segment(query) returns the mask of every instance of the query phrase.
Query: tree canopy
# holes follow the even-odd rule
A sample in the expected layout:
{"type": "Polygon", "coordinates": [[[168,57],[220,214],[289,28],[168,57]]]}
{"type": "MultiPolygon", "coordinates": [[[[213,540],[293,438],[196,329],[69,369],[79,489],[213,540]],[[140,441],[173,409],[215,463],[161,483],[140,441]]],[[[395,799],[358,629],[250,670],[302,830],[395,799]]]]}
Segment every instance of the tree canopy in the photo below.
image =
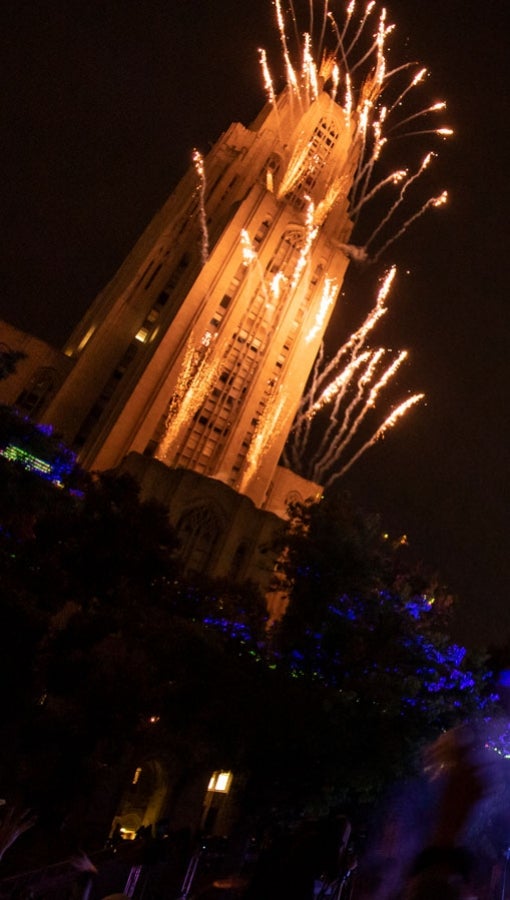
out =
{"type": "Polygon", "coordinates": [[[312,505],[296,505],[292,511],[282,562],[288,598],[286,614],[276,626],[272,649],[280,665],[297,679],[320,687],[332,727],[338,726],[337,782],[346,794],[375,798],[383,785],[416,767],[421,748],[439,733],[462,720],[485,717],[494,700],[491,675],[483,657],[472,658],[448,636],[448,624],[453,600],[447,588],[433,575],[411,561],[405,538],[390,539],[377,516],[368,516],[353,505],[350,497],[334,492],[312,505]]]}

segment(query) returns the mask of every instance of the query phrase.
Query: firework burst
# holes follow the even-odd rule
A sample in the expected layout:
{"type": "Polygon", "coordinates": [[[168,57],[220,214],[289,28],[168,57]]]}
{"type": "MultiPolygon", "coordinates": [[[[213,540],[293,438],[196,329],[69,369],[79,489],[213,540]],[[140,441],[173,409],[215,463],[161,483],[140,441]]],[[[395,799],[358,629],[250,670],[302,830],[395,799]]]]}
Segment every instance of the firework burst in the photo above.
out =
{"type": "MultiPolygon", "coordinates": [[[[423,199],[417,191],[412,197],[406,196],[436,154],[427,153],[423,161],[408,169],[384,170],[385,158],[391,156],[392,141],[417,135],[444,138],[453,134],[452,129],[432,122],[432,118],[445,110],[445,101],[423,102],[419,94],[429,73],[416,63],[407,63],[391,68],[389,62],[392,54],[389,45],[395,26],[387,22],[386,11],[372,1],[363,6],[354,2],[346,3],[343,26],[338,22],[329,0],[319,3],[309,2],[308,27],[300,34],[294,3],[290,0],[286,16],[281,0],[274,1],[286,88],[284,92],[301,114],[313,104],[321,91],[329,92],[332,102],[342,105],[347,126],[352,130],[351,155],[347,167],[354,165],[354,176],[349,179],[349,213],[365,255],[377,259],[407,227],[433,205],[432,199],[423,199]],[[362,213],[370,207],[381,192],[390,190],[392,186],[399,186],[399,191],[373,228],[365,232],[362,213]],[[404,206],[404,198],[415,207],[404,206]]],[[[314,165],[309,143],[303,138],[297,140],[279,183],[278,196],[285,197],[314,165]]],[[[259,50],[264,85],[269,102],[276,110],[280,101],[270,72],[266,50],[259,50]]],[[[333,204],[341,193],[345,181],[335,189],[332,183],[328,185],[329,196],[316,203],[316,215],[333,204]]]]}
{"type": "MultiPolygon", "coordinates": [[[[320,90],[330,91],[331,102],[342,105],[346,126],[352,130],[351,150],[345,168],[352,167],[354,174],[339,171],[330,177],[322,196],[308,207],[308,237],[313,241],[314,232],[343,195],[348,180],[349,216],[355,227],[349,244],[339,242],[338,246],[351,261],[363,264],[377,262],[394,242],[427,211],[446,202],[447,192],[423,199],[422,176],[437,157],[431,150],[411,165],[393,169],[384,160],[390,157],[393,140],[427,134],[433,141],[453,134],[450,128],[430,122],[447,106],[443,100],[425,103],[419,94],[429,73],[415,62],[390,67],[389,39],[395,29],[388,23],[385,9],[378,11],[375,1],[362,7],[351,0],[347,5],[342,25],[326,0],[317,16],[318,4],[309,1],[309,27],[300,38],[294,6],[289,0],[290,29],[280,0],[274,1],[288,95],[302,113],[315,101],[320,90]],[[292,32],[296,51],[290,48],[292,32]],[[328,49],[328,35],[334,38],[328,49]],[[367,229],[364,219],[372,223],[367,229]]],[[[367,339],[387,309],[385,303],[396,270],[392,267],[384,280],[375,306],[359,329],[331,354],[328,364],[323,343],[284,452],[284,463],[326,486],[346,472],[355,461],[424,397],[420,393],[399,404],[376,430],[355,450],[355,439],[362,434],[380,401],[380,396],[408,356],[404,350],[389,358],[384,348],[368,348],[367,339]],[[317,428],[317,414],[323,428],[317,428]]],[[[317,168],[309,144],[298,138],[276,189],[279,197],[285,198],[317,168]]],[[[314,325],[307,336],[308,341],[318,332],[326,312],[335,302],[335,285],[327,280],[314,325]]],[[[265,86],[270,102],[276,106],[278,102],[265,55],[261,56],[265,86]]]]}
{"type": "Polygon", "coordinates": [[[391,352],[382,347],[374,348],[368,345],[373,331],[388,309],[387,302],[397,269],[393,266],[383,278],[374,306],[358,329],[353,332],[326,365],[324,344],[321,348],[285,448],[284,462],[311,480],[327,488],[348,471],[350,467],[413,407],[425,397],[418,393],[397,405],[381,425],[377,425],[377,415],[383,393],[408,357],[407,351],[391,352]],[[356,449],[356,439],[362,434],[361,446],[356,449]],[[319,421],[318,427],[313,427],[316,417],[319,421]]]}
{"type": "MultiPolygon", "coordinates": [[[[257,346],[257,361],[250,364],[250,378],[256,378],[256,369],[271,358],[270,344],[287,308],[296,308],[304,324],[295,341],[308,346],[307,372],[317,356],[284,452],[284,462],[301,474],[327,487],[413,407],[424,395],[417,394],[395,407],[380,425],[372,420],[388,387],[408,357],[406,351],[394,352],[369,344],[374,329],[388,309],[386,302],[396,269],[391,265],[381,284],[375,305],[361,325],[343,343],[324,333],[338,297],[346,259],[363,266],[376,262],[422,215],[446,202],[446,191],[424,198],[425,175],[435,163],[437,142],[452,133],[442,122],[435,127],[433,118],[444,113],[445,101],[426,101],[421,95],[428,72],[416,62],[393,66],[390,39],[396,30],[374,1],[361,6],[353,0],[346,5],[342,24],[330,0],[308,0],[308,28],[300,30],[293,0],[274,0],[284,85],[276,90],[266,50],[258,50],[267,107],[268,163],[259,180],[271,194],[275,215],[285,214],[297,236],[287,255],[274,256],[269,265],[259,252],[261,239],[243,227],[240,232],[242,263],[251,289],[242,308],[230,306],[227,318],[236,315],[235,328],[244,330],[243,347],[257,346]],[[392,166],[390,149],[407,137],[414,155],[405,165],[392,166]],[[312,282],[322,253],[329,260],[326,269],[312,282]],[[424,153],[424,136],[435,143],[424,153]]],[[[256,416],[257,425],[242,440],[247,449],[237,483],[241,490],[253,477],[258,463],[276,435],[284,435],[296,408],[296,400],[280,381],[283,370],[273,368],[267,381],[273,397],[256,416]]],[[[200,350],[199,357],[190,350],[190,364],[185,358],[175,402],[170,411],[164,443],[165,455],[178,444],[184,421],[196,412],[220,374],[214,352],[200,350]]],[[[196,150],[193,157],[198,183],[203,265],[208,263],[206,163],[196,150]]],[[[231,370],[234,351],[227,342],[224,354],[225,370],[231,370]]],[[[217,383],[216,397],[224,398],[224,386],[217,383]]]]}

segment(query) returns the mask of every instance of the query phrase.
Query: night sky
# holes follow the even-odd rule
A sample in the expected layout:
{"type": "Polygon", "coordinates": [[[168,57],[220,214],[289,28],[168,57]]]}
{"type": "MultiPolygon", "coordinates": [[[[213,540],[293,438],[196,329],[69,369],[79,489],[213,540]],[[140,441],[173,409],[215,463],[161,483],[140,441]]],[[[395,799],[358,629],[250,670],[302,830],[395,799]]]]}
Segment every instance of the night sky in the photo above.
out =
{"type": "MultiPolygon", "coordinates": [[[[413,552],[440,575],[460,598],[455,637],[472,645],[510,639],[510,511],[508,475],[510,359],[510,253],[507,247],[510,143],[506,5],[494,0],[400,0],[388,4],[389,19],[398,26],[390,42],[394,62],[417,60],[431,71],[423,89],[424,105],[445,98],[448,110],[431,124],[454,127],[454,139],[415,137],[395,144],[395,152],[412,161],[431,148],[439,153],[432,170],[436,194],[447,187],[450,204],[421,218],[371,271],[351,271],[345,295],[346,319],[374,299],[377,280],[389,263],[397,262],[398,274],[385,327],[388,344],[409,349],[410,361],[399,377],[402,399],[408,391],[424,391],[427,399],[361,459],[345,478],[345,487],[366,509],[378,511],[391,534],[406,533],[413,552]]],[[[56,345],[61,345],[99,290],[104,286],[185,170],[195,147],[204,153],[233,120],[249,124],[265,100],[256,48],[267,47],[275,75],[280,61],[270,0],[21,0],[5,0],[0,9],[3,135],[0,150],[3,195],[0,316],[56,345]]],[[[337,312],[334,328],[342,329],[342,310],[337,312]]],[[[341,11],[344,0],[332,0],[332,9],[341,11]]]]}

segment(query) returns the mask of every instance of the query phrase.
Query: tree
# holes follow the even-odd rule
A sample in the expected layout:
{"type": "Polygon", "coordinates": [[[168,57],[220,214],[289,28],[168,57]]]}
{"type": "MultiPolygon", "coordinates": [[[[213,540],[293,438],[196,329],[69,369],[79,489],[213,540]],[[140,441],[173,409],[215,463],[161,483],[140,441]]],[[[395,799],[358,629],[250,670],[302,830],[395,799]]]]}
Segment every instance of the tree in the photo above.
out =
{"type": "Polygon", "coordinates": [[[296,677],[317,686],[319,695],[329,708],[331,740],[337,741],[333,792],[343,789],[354,799],[375,799],[384,785],[414,768],[422,745],[459,721],[486,713],[492,701],[490,677],[483,660],[470,659],[466,651],[452,642],[447,632],[452,600],[446,588],[407,559],[405,542],[388,540],[377,517],[364,515],[347,497],[332,493],[316,504],[295,506],[287,536],[287,549],[284,564],[289,601],[285,616],[275,630],[273,650],[279,665],[290,670],[296,677]]]}

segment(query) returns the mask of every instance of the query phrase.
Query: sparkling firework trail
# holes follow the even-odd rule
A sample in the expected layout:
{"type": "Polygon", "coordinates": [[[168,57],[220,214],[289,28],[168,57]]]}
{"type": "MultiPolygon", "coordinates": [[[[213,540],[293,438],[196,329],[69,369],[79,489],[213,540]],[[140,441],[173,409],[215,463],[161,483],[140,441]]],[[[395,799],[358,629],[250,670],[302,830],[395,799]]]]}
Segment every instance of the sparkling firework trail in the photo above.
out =
{"type": "Polygon", "coordinates": [[[360,366],[370,357],[370,351],[367,350],[351,361],[345,367],[328,385],[306,413],[304,418],[310,420],[327,404],[340,395],[340,391],[350,382],[360,366]]]}
{"type": "Polygon", "coordinates": [[[446,137],[450,136],[454,134],[453,130],[449,128],[438,128],[434,129],[427,129],[409,132],[407,132],[402,135],[396,135],[392,136],[392,140],[396,140],[402,137],[409,138],[415,136],[426,135],[433,134],[440,137],[446,137]]]}
{"type": "Polygon", "coordinates": [[[322,341],[311,374],[311,388],[306,396],[302,397],[298,414],[295,419],[292,429],[293,435],[293,440],[287,442],[284,448],[283,457],[286,464],[296,469],[300,468],[301,460],[300,456],[301,448],[307,447],[308,443],[312,416],[307,416],[304,411],[313,398],[317,397],[319,390],[319,376],[322,371],[324,356],[324,344],[322,341]]]}
{"type": "Polygon", "coordinates": [[[364,55],[355,64],[351,69],[351,75],[365,63],[372,55],[376,50],[376,57],[375,82],[381,86],[386,70],[384,55],[384,48],[386,37],[393,31],[394,26],[385,27],[386,15],[386,10],[382,9],[377,33],[373,43],[364,55]]]}
{"type": "MultiPolygon", "coordinates": [[[[385,109],[383,109],[379,119],[375,120],[372,125],[373,138],[372,151],[364,165],[360,165],[354,179],[350,195],[351,203],[350,214],[353,222],[356,222],[360,211],[368,198],[367,193],[373,177],[374,168],[380,156],[387,139],[382,137],[382,126],[386,113],[385,109]]],[[[363,144],[365,147],[366,137],[366,124],[364,124],[363,144]]],[[[369,192],[372,196],[378,191],[378,184],[374,189],[369,192]]],[[[381,180],[386,184],[388,179],[385,178],[381,180]]],[[[369,110],[367,106],[367,119],[369,110]]]]}
{"type": "MultiPolygon", "coordinates": [[[[392,127],[388,129],[388,135],[392,134],[396,129],[401,127],[418,118],[433,112],[441,110],[445,108],[446,104],[443,100],[428,107],[418,111],[410,115],[396,123],[392,127]]],[[[438,128],[433,130],[438,134],[438,128]]]]}
{"type": "Polygon", "coordinates": [[[344,415],[341,415],[341,408],[345,397],[349,391],[356,390],[355,381],[359,371],[371,357],[371,352],[368,349],[353,359],[336,377],[325,390],[315,406],[310,412],[314,415],[328,403],[333,402],[333,408],[329,418],[329,424],[321,440],[310,461],[312,480],[317,480],[320,476],[323,459],[329,453],[331,437],[342,427],[344,415]]]}
{"type": "Polygon", "coordinates": [[[279,433],[282,428],[282,417],[289,398],[282,392],[276,392],[270,400],[264,414],[259,421],[251,441],[245,463],[245,467],[242,475],[240,491],[245,490],[248,484],[255,474],[265,451],[270,447],[275,433],[279,433]]]}
{"type": "Polygon", "coordinates": [[[298,80],[290,58],[285,31],[285,25],[284,18],[281,7],[280,0],[275,0],[275,7],[279,32],[286,72],[287,79],[289,84],[297,95],[299,96],[298,80]]]}
{"type": "Polygon", "coordinates": [[[219,374],[220,360],[215,363],[211,361],[213,347],[216,336],[208,333],[203,338],[198,348],[194,345],[193,334],[189,339],[175,390],[168,410],[164,434],[159,444],[155,456],[163,462],[168,462],[168,456],[180,433],[182,427],[189,424],[194,414],[201,406],[219,374]]]}
{"type": "MultiPolygon", "coordinates": [[[[365,245],[366,248],[371,244],[389,221],[404,201],[405,195],[407,191],[411,186],[421,175],[428,166],[434,154],[430,153],[425,157],[417,171],[406,179],[396,199],[386,214],[372,233],[365,245]]],[[[407,227],[416,217],[414,215],[404,226],[404,231],[407,227]]],[[[381,248],[378,252],[377,257],[373,257],[374,263],[379,256],[383,252],[381,248]]],[[[429,207],[430,201],[423,205],[423,211],[429,207]]],[[[391,238],[384,246],[384,250],[394,238],[391,238]]]]}
{"type": "Polygon", "coordinates": [[[314,223],[314,204],[308,197],[308,204],[306,218],[306,228],[305,241],[298,258],[291,281],[291,288],[295,289],[301,278],[302,273],[305,268],[310,257],[310,253],[315,239],[318,233],[318,227],[314,223]]]}
{"type": "Polygon", "coordinates": [[[339,349],[331,361],[321,370],[314,371],[314,376],[311,388],[305,394],[302,399],[297,419],[298,428],[301,418],[308,420],[325,404],[317,396],[324,397],[330,400],[336,395],[333,387],[339,377],[338,385],[343,383],[341,376],[334,376],[331,382],[328,381],[347,355],[352,361],[362,349],[365,339],[377,322],[388,310],[381,304],[377,304],[368,316],[363,324],[339,349]],[[329,386],[324,387],[327,381],[329,386]]]}
{"type": "Polygon", "coordinates": [[[310,387],[303,397],[285,452],[284,461],[296,468],[303,458],[309,459],[306,477],[327,487],[329,483],[328,472],[337,470],[361,427],[377,406],[381,392],[389,383],[407,357],[407,351],[401,351],[379,375],[380,364],[386,351],[382,348],[372,350],[367,348],[366,341],[376,325],[387,311],[386,304],[397,270],[393,265],[382,280],[374,306],[361,325],[340,348],[331,362],[324,367],[324,350],[322,346],[312,373],[310,387]],[[317,441],[311,428],[313,419],[328,405],[333,406],[325,428],[317,441]]]}
{"type": "Polygon", "coordinates": [[[303,68],[306,78],[306,91],[308,103],[313,102],[318,96],[319,91],[318,87],[317,72],[315,62],[312,55],[311,46],[311,38],[309,34],[304,34],[303,68]]]}
{"type": "Polygon", "coordinates": [[[371,438],[367,441],[362,446],[341,469],[330,477],[328,484],[328,488],[337,480],[343,476],[364,453],[405,415],[411,407],[415,405],[423,399],[425,395],[420,393],[413,396],[399,405],[387,418],[371,438]]]}
{"type": "Polygon", "coordinates": [[[340,420],[339,415],[340,407],[345,395],[345,387],[337,396],[329,425],[318,449],[312,461],[314,468],[314,481],[316,472],[318,478],[322,477],[327,470],[330,460],[334,461],[339,453],[336,448],[340,446],[344,437],[349,434],[352,420],[356,410],[362,403],[365,390],[372,380],[378,365],[385,351],[381,348],[372,353],[368,352],[361,355],[368,359],[368,364],[358,381],[357,388],[353,398],[348,405],[340,420]]]}
{"type": "MultiPolygon", "coordinates": [[[[314,35],[314,2],[309,0],[309,28],[300,38],[292,0],[290,6],[296,42],[300,49],[294,65],[286,32],[281,0],[274,0],[289,98],[298,98],[301,112],[309,109],[322,86],[328,89],[331,102],[335,104],[339,89],[343,92],[342,111],[352,138],[344,182],[341,171],[324,183],[322,193],[314,192],[307,209],[306,239],[291,280],[292,288],[303,278],[317,232],[340,197],[349,191],[349,216],[359,230],[364,210],[385,191],[398,190],[368,238],[336,245],[351,259],[374,262],[427,210],[445,201],[446,193],[418,204],[418,210],[408,211],[417,182],[432,157],[430,153],[410,176],[404,167],[385,175],[380,171],[388,140],[408,136],[407,126],[426,116],[437,114],[446,108],[444,103],[419,104],[418,108],[405,110],[403,106],[426,80],[427,70],[413,62],[388,69],[386,62],[386,44],[395,27],[387,22],[385,8],[379,12],[375,34],[367,35],[367,22],[372,20],[377,4],[370,0],[357,18],[355,0],[348,3],[343,24],[339,29],[327,0],[323,3],[317,50],[323,61],[319,67],[313,57],[314,35]],[[336,44],[329,57],[323,51],[328,23],[336,44]],[[397,110],[402,118],[395,122],[397,110]]],[[[376,374],[383,357],[383,349],[368,350],[366,343],[373,329],[387,310],[385,301],[394,273],[392,269],[374,308],[361,326],[337,351],[326,365],[323,344],[311,374],[311,383],[304,395],[285,452],[295,462],[303,457],[302,448],[312,437],[311,424],[326,403],[332,408],[331,419],[315,454],[315,471],[325,475],[329,463],[337,468],[337,457],[345,452],[378,400],[381,392],[406,357],[405,350],[388,366],[380,378],[376,374]]],[[[316,180],[315,162],[305,135],[302,131],[296,135],[275,185],[276,197],[283,200],[308,180],[316,180]]],[[[306,336],[309,341],[316,337],[333,300],[325,286],[314,324],[306,336]]],[[[398,409],[363,447],[362,453],[417,400],[412,399],[398,409]]],[[[278,107],[265,58],[261,57],[265,86],[273,106],[278,107]]],[[[276,274],[272,288],[273,296],[278,299],[286,279],[276,274]]],[[[446,136],[451,129],[426,129],[427,135],[446,136]]]]}
{"type": "Polygon", "coordinates": [[[390,183],[397,184],[403,180],[407,175],[407,170],[401,169],[403,170],[397,170],[384,178],[367,193],[361,197],[356,206],[352,209],[351,213],[353,217],[357,216],[362,206],[369,201],[385,186],[390,183]]]}
{"type": "Polygon", "coordinates": [[[209,255],[209,241],[207,225],[207,220],[205,208],[205,200],[206,184],[204,160],[199,151],[194,149],[192,158],[199,181],[199,195],[200,201],[199,205],[201,232],[202,237],[201,246],[201,257],[203,266],[207,262],[209,255]]]}
{"type": "Polygon", "coordinates": [[[367,6],[364,14],[361,20],[357,30],[349,45],[345,50],[345,58],[348,58],[358,41],[362,33],[366,23],[367,19],[375,6],[375,0],[374,2],[370,2],[367,6]]]}
{"type": "Polygon", "coordinates": [[[267,55],[265,49],[259,49],[259,59],[263,75],[264,83],[269,101],[272,106],[276,108],[276,96],[274,90],[273,82],[270,73],[267,60],[267,55]]]}
{"type": "MultiPolygon", "coordinates": [[[[401,92],[393,102],[388,110],[391,112],[399,106],[409,92],[424,79],[427,74],[427,69],[422,67],[416,74],[408,85],[401,92]]],[[[407,66],[412,64],[405,64],[407,66]]]]}
{"type": "Polygon", "coordinates": [[[442,205],[447,202],[448,196],[447,192],[445,190],[442,194],[435,198],[431,198],[423,204],[423,206],[404,222],[400,229],[386,241],[386,243],[382,245],[375,257],[373,257],[373,263],[377,262],[380,257],[390,245],[400,237],[406,231],[408,227],[431,207],[437,207],[442,205]]]}
{"type": "Polygon", "coordinates": [[[379,394],[391,379],[408,355],[406,351],[402,351],[386,370],[370,391],[366,400],[352,422],[347,432],[343,429],[342,434],[336,435],[335,439],[329,447],[317,467],[319,478],[323,479],[328,468],[343,455],[369,413],[375,406],[379,394]]]}
{"type": "Polygon", "coordinates": [[[305,341],[308,343],[315,338],[317,334],[321,331],[324,321],[329,310],[335,301],[337,290],[336,281],[326,278],[324,287],[320,302],[319,310],[318,310],[314,324],[305,337],[305,341]]]}
{"type": "Polygon", "coordinates": [[[343,43],[346,36],[355,7],[355,0],[350,0],[352,1],[348,4],[344,27],[341,35],[338,33],[339,41],[336,50],[337,53],[340,46],[343,50],[343,43]]]}

